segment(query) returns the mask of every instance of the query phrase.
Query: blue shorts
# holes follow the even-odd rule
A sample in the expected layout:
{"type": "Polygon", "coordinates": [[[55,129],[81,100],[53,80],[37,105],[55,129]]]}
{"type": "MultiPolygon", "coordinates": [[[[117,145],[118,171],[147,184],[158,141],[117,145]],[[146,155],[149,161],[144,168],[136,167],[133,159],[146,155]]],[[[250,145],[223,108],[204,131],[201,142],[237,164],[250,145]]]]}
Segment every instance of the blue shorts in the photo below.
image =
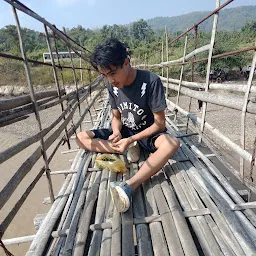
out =
{"type": "MultiPolygon", "coordinates": [[[[138,142],[142,147],[148,150],[152,153],[156,151],[157,149],[154,144],[156,139],[161,135],[164,134],[168,134],[166,129],[165,131],[154,134],[153,136],[139,141],[138,142]]],[[[98,139],[108,140],[109,136],[113,133],[111,128],[107,129],[100,129],[90,130],[95,134],[94,138],[100,138],[98,139]]],[[[123,138],[127,138],[131,136],[137,134],[133,132],[130,129],[125,126],[123,126],[121,130],[122,139],[123,138]]]]}

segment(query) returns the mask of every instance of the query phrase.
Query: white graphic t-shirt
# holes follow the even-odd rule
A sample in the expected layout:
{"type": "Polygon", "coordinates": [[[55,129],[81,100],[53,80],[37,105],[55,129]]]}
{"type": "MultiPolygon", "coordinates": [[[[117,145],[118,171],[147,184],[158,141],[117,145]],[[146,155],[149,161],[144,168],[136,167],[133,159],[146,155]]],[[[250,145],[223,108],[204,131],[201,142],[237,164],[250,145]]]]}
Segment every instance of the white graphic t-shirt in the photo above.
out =
{"type": "Polygon", "coordinates": [[[137,70],[136,78],[132,84],[119,89],[107,83],[107,87],[109,92],[109,99],[112,109],[118,109],[121,114],[122,121],[123,125],[127,126],[131,130],[136,133],[141,131],[150,126],[154,123],[154,118],[153,113],[165,110],[167,106],[164,93],[164,89],[161,81],[159,77],[155,74],[145,70],[137,70]]]}

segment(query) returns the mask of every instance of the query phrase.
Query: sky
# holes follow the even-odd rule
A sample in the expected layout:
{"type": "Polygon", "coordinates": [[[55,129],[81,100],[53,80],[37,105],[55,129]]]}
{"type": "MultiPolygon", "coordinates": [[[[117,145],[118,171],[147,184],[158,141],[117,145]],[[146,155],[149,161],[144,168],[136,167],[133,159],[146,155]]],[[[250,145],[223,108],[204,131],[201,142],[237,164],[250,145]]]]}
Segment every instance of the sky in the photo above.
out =
{"type": "MultiPolygon", "coordinates": [[[[161,16],[166,17],[172,17],[196,11],[211,11],[215,8],[216,2],[215,0],[183,0],[179,1],[175,0],[129,0],[125,1],[119,0],[19,0],[24,4],[52,24],[56,25],[60,30],[64,27],[69,28],[69,29],[81,25],[82,27],[91,29],[100,28],[105,24],[110,25],[116,24],[121,25],[127,24],[142,19],[146,20],[152,18],[161,16]]],[[[0,28],[10,24],[15,24],[12,12],[10,5],[3,0],[0,0],[0,28]]],[[[43,31],[43,25],[36,21],[21,12],[18,12],[20,20],[21,26],[39,31],[43,31]]],[[[256,5],[256,0],[234,0],[227,8],[249,5],[256,5]]],[[[227,1],[221,0],[221,5],[227,1]]]]}

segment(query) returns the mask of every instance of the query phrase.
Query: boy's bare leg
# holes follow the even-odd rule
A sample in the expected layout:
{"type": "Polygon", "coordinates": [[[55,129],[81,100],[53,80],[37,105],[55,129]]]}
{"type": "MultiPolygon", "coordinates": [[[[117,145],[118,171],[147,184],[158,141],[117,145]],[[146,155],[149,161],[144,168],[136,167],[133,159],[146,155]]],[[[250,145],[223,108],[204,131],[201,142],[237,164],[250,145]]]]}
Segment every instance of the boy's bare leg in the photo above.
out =
{"type": "Polygon", "coordinates": [[[93,137],[95,136],[93,132],[89,131],[84,131],[86,132],[80,132],[77,134],[76,141],[78,146],[83,149],[95,152],[104,153],[116,153],[115,149],[112,147],[112,143],[110,141],[101,139],[94,139],[93,137]]]}
{"type": "Polygon", "coordinates": [[[141,184],[147,180],[152,176],[158,172],[167,162],[170,157],[174,154],[179,147],[180,145],[178,139],[172,136],[167,134],[163,134],[158,137],[155,142],[155,146],[157,149],[144,163],[139,170],[133,177],[126,181],[127,184],[131,187],[133,191],[141,184]]]}

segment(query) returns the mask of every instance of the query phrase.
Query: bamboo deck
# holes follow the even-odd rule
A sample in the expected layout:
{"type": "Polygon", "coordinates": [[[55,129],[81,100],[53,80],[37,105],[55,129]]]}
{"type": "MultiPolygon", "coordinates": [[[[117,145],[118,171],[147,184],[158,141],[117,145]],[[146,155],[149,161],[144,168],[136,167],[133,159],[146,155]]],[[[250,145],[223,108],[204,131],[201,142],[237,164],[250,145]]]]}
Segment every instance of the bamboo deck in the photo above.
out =
{"type": "MultiPolygon", "coordinates": [[[[147,157],[147,152],[142,152],[139,164],[130,164],[127,173],[123,175],[95,168],[94,163],[96,155],[82,150],[78,151],[70,170],[72,173],[68,174],[58,196],[44,220],[31,245],[27,255],[158,255],[240,255],[256,255],[256,216],[252,210],[235,210],[244,202],[220,172],[205,156],[189,141],[188,137],[178,136],[169,123],[168,131],[180,138],[181,146],[166,166],[147,182],[142,185],[133,195],[131,208],[125,213],[119,214],[113,206],[109,191],[109,182],[116,180],[125,180],[136,173],[139,167],[147,157]],[[196,151],[200,159],[191,150],[196,151]]],[[[104,127],[109,125],[108,116],[109,111],[105,111],[104,127]]]]}

